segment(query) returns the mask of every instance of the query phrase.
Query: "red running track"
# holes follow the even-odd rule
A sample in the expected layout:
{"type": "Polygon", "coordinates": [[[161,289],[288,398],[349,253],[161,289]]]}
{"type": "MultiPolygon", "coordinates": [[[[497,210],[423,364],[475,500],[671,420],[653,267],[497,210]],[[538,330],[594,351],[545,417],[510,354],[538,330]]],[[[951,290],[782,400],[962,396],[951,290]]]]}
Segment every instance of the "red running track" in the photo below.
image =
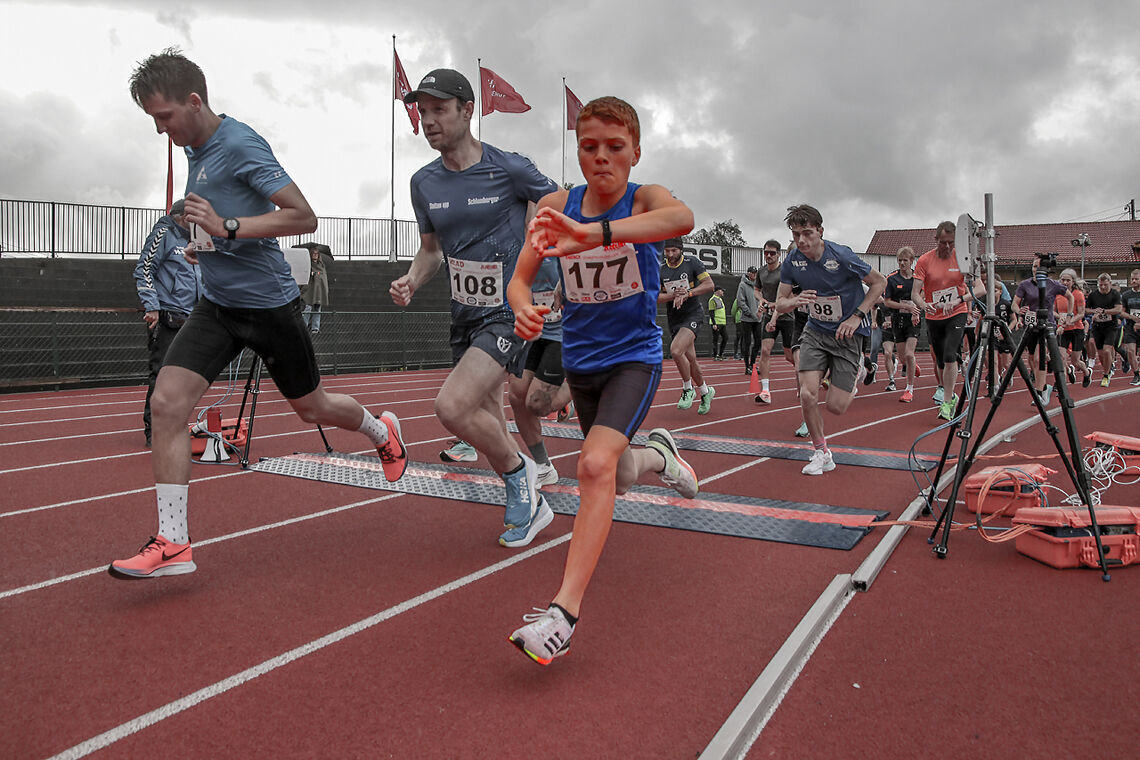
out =
{"type": "MultiPolygon", "coordinates": [[[[143,388],[123,388],[0,396],[0,641],[0,732],[6,757],[133,757],[172,750],[185,757],[695,757],[701,753],[832,577],[855,570],[883,536],[877,531],[846,552],[616,523],[588,596],[570,655],[540,669],[505,641],[523,613],[547,602],[558,585],[572,520],[561,515],[526,551],[499,548],[500,508],[296,480],[216,465],[194,466],[190,513],[197,573],[129,584],[106,576],[106,563],[134,551],[154,531],[153,483],[139,425],[143,388]]],[[[1134,696],[1137,571],[1119,570],[1107,585],[1093,572],[1053,570],[963,532],[953,536],[948,560],[932,560],[923,533],[911,530],[871,590],[852,599],[750,751],[748,757],[1020,756],[1027,745],[1044,757],[1135,746],[1134,696]],[[1088,666],[1107,655],[1118,678],[1103,695],[1088,666]],[[1056,728],[1058,711],[1067,729],[1046,743],[1032,717],[1056,728]]],[[[800,475],[801,462],[692,452],[704,491],[902,511],[918,492],[910,473],[845,466],[817,479],[800,475]]],[[[718,435],[789,440],[800,419],[788,366],[774,361],[773,406],[754,405],[740,362],[704,363],[719,394],[707,418],[674,408],[680,384],[670,363],[647,425],[718,435]]],[[[326,386],[399,414],[412,458],[434,462],[449,437],[430,413],[443,371],[327,378],[326,386]]],[[[899,404],[880,382],[862,391],[847,415],[824,419],[835,443],[904,450],[936,422],[925,385],[912,405],[899,404]]],[[[319,436],[295,417],[267,380],[259,405],[253,457],[321,449],[319,436]]],[[[1109,400],[1080,408],[1078,422],[1135,435],[1137,395],[1112,387],[1109,400]]],[[[1007,396],[991,431],[1003,429],[1031,413],[1024,390],[1007,396]]],[[[577,442],[554,438],[546,443],[563,477],[573,477],[577,442]]],[[[1032,454],[1049,454],[1040,423],[1011,444],[1032,454]]],[[[365,451],[361,435],[327,431],[337,451],[365,451]]],[[[946,438],[941,433],[923,441],[920,450],[937,454],[946,438]]],[[[1077,388],[1077,398],[1105,395],[1077,388]]],[[[1135,502],[1138,489],[1118,488],[1135,502]]]]}

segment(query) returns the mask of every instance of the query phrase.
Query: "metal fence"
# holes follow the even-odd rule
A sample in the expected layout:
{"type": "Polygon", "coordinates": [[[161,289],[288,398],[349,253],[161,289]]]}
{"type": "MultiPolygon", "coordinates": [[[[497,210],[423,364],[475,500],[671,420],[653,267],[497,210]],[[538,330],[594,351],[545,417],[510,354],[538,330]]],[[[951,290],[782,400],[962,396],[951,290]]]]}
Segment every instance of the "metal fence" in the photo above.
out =
{"type": "MultiPolygon", "coordinates": [[[[89,205],[57,202],[0,199],[0,254],[7,256],[38,257],[137,257],[154,224],[164,213],[162,209],[89,205]]],[[[327,243],[337,257],[348,259],[410,260],[418,249],[420,238],[415,221],[351,217],[318,217],[318,229],[313,235],[283,236],[278,240],[284,248],[310,240],[327,243]]]]}

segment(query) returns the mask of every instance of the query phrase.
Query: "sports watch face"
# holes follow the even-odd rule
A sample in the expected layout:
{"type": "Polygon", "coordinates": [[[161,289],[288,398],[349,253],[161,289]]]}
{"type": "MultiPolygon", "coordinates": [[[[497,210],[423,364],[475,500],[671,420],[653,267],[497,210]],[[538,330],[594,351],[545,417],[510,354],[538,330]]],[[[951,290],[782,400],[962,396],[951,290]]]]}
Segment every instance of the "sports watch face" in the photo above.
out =
{"type": "Polygon", "coordinates": [[[224,220],[224,227],[226,231],[231,232],[236,232],[239,228],[239,221],[235,218],[228,218],[224,220]]]}

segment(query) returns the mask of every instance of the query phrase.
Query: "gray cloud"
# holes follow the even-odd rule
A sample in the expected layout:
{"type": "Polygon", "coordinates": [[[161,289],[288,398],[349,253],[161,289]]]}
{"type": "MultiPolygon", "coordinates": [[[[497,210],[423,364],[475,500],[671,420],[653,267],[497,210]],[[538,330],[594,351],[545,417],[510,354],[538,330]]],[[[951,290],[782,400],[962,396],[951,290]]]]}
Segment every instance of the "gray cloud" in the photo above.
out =
{"type": "MultiPolygon", "coordinates": [[[[666,185],[695,209],[698,226],[733,217],[751,243],[787,236],[781,222],[786,205],[806,201],[821,207],[831,237],[861,250],[876,228],[929,226],[967,210],[980,217],[983,193],[993,192],[999,224],[1063,221],[1119,205],[1138,194],[1135,166],[1128,161],[1140,110],[1136,96],[1140,67],[1132,36],[1136,11],[1132,2],[963,2],[906,4],[882,0],[858,3],[760,4],[750,2],[546,3],[485,2],[474,12],[469,4],[442,0],[426,11],[395,3],[361,4],[345,0],[226,3],[203,0],[192,15],[164,12],[159,20],[187,40],[206,18],[244,39],[255,38],[264,17],[375,31],[376,46],[358,59],[343,61],[335,31],[328,50],[311,39],[265,40],[265,63],[239,77],[216,60],[204,64],[216,98],[250,83],[266,97],[289,108],[290,119],[322,122],[334,106],[348,101],[359,116],[348,130],[327,122],[328,143],[312,146],[284,136],[273,143],[329,215],[387,214],[391,35],[395,33],[412,84],[430,68],[449,64],[475,78],[477,57],[520,91],[534,110],[524,115],[493,114],[483,120],[482,139],[533,157],[542,170],[559,180],[565,138],[567,179],[578,177],[572,137],[562,130],[562,76],[582,100],[613,93],[635,103],[643,120],[643,159],[632,179],[666,185]]],[[[64,100],[22,101],[22,132],[6,131],[25,156],[19,165],[4,152],[5,193],[49,192],[43,177],[27,174],[52,157],[28,158],[65,134],[36,134],[34,107],[65,108],[64,100]]],[[[420,138],[411,139],[405,115],[396,113],[397,213],[407,216],[407,176],[434,156],[420,138]]],[[[250,114],[249,121],[267,133],[290,134],[287,123],[250,114]]],[[[153,13],[148,2],[124,0],[104,5],[153,13]]],[[[104,156],[100,176],[113,175],[104,156]]],[[[83,126],[92,135],[106,124],[83,126]]]]}

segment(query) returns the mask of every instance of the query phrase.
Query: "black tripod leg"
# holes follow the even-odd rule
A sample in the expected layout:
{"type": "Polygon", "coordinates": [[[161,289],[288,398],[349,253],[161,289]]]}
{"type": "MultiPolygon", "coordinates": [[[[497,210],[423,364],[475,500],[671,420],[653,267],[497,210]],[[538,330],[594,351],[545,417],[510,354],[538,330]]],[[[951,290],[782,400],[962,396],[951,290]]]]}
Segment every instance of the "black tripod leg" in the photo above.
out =
{"type": "MultiPolygon", "coordinates": [[[[1028,344],[1025,335],[1014,354],[1010,369],[1002,377],[998,387],[996,397],[978,433],[974,438],[974,445],[967,456],[960,456],[955,474],[955,492],[947,502],[929,539],[931,544],[945,522],[945,534],[943,540],[935,551],[940,557],[945,557],[945,545],[948,537],[956,499],[956,491],[965,478],[977,455],[980,446],[985,440],[985,435],[1009,384],[1012,380],[1013,367],[1017,367],[1025,381],[1030,384],[1028,371],[1021,357],[1028,344]]],[[[993,341],[992,330],[985,330],[985,323],[998,327],[1002,337],[1009,342],[1013,338],[1007,325],[995,316],[987,315],[983,326],[983,340],[993,341]]],[[[970,425],[972,425],[974,409],[970,408],[970,425]]],[[[972,405],[976,403],[977,393],[971,397],[972,405]]],[[[963,454],[965,454],[967,439],[963,445],[963,454]]]]}
{"type": "Polygon", "coordinates": [[[963,385],[963,394],[960,398],[955,412],[947,443],[947,448],[952,437],[957,436],[961,441],[956,469],[951,490],[931,536],[932,541],[942,528],[942,538],[933,551],[936,557],[945,558],[948,551],[948,541],[958,494],[969,468],[969,464],[966,457],[972,433],[972,426],[983,374],[978,364],[987,354],[987,346],[992,337],[984,322],[979,344],[967,369],[963,385]],[[965,420],[960,423],[963,410],[965,410],[965,420]]]}
{"type": "Polygon", "coordinates": [[[333,453],[333,449],[329,443],[322,428],[318,423],[317,428],[325,447],[326,453],[333,453]]]}
{"type": "MultiPolygon", "coordinates": [[[[246,395],[250,397],[250,409],[247,427],[247,437],[240,463],[242,469],[248,468],[249,460],[249,453],[253,436],[257,398],[260,392],[261,363],[260,357],[254,354],[246,387],[246,395]]],[[[245,397],[240,408],[244,411],[245,405],[245,397]]],[[[239,430],[241,419],[239,415],[238,424],[239,430]]]]}
{"type": "MultiPolygon", "coordinates": [[[[1103,580],[1107,581],[1111,579],[1095,511],[1089,488],[1087,471],[1084,464],[1080,439],[1072,411],[1075,407],[1068,390],[1066,373],[1054,327],[1050,324],[1044,332],[1044,339],[1049,351],[1049,365],[1052,372],[1066,430],[1067,439],[1069,444],[1069,454],[1065,452],[1062,442],[1057,435],[1058,429],[1046,419],[1046,427],[1060,455],[1060,458],[1084,505],[1088,510],[1103,580]]],[[[1042,417],[1046,415],[1042,407],[1042,417]]]]}

